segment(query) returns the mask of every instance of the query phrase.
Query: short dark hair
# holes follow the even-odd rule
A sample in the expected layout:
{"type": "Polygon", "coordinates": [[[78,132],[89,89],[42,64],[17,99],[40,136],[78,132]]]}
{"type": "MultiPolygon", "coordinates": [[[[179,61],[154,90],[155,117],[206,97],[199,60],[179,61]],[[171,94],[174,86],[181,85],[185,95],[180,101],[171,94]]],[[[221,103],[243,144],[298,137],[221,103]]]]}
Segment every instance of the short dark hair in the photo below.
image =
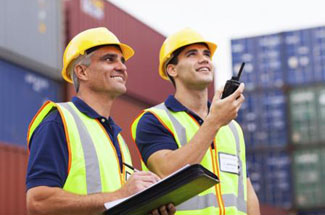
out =
{"type": "MultiPolygon", "coordinates": [[[[172,54],[172,56],[170,60],[168,60],[165,67],[166,69],[167,70],[167,67],[169,64],[176,65],[178,64],[178,58],[179,54],[188,46],[184,46],[182,47],[181,47],[175,50],[172,54]]],[[[169,75],[168,73],[166,70],[166,73],[168,77],[171,81],[174,87],[176,88],[176,86],[174,78],[169,75]]]]}

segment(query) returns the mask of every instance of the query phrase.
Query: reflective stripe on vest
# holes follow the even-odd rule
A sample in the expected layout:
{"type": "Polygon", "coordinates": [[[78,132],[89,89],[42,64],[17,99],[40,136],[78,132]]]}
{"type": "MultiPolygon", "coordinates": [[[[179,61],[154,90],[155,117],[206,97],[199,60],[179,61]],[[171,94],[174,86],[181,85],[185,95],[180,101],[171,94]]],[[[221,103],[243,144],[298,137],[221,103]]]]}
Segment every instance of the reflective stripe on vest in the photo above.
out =
{"type": "Polygon", "coordinates": [[[238,132],[233,122],[232,122],[227,126],[229,126],[234,135],[236,143],[237,155],[239,163],[240,169],[239,177],[238,182],[238,197],[236,201],[237,203],[237,207],[239,210],[247,213],[247,204],[244,197],[244,190],[243,175],[243,171],[242,167],[243,165],[239,155],[240,155],[240,142],[238,132]]]}
{"type": "Polygon", "coordinates": [[[102,191],[102,187],[98,159],[94,144],[90,135],[84,124],[78,115],[72,107],[67,103],[58,103],[65,108],[70,112],[74,119],[76,123],[79,133],[84,154],[85,166],[86,172],[87,192],[88,194],[100,192],[102,191]]]}
{"type": "MultiPolygon", "coordinates": [[[[238,180],[238,197],[234,194],[222,194],[222,197],[225,207],[236,207],[240,211],[247,214],[247,204],[245,200],[244,193],[243,172],[242,165],[242,161],[240,158],[240,140],[238,132],[235,124],[232,120],[228,125],[234,136],[236,144],[236,151],[239,163],[240,169],[238,180]]],[[[191,199],[185,202],[178,206],[177,205],[177,210],[198,210],[203,209],[209,207],[218,207],[216,199],[216,196],[213,192],[202,196],[198,195],[191,199]]],[[[180,143],[183,147],[187,143],[186,130],[184,126],[175,118],[163,102],[162,103],[154,107],[155,108],[165,111],[174,127],[176,132],[180,143]]]]}

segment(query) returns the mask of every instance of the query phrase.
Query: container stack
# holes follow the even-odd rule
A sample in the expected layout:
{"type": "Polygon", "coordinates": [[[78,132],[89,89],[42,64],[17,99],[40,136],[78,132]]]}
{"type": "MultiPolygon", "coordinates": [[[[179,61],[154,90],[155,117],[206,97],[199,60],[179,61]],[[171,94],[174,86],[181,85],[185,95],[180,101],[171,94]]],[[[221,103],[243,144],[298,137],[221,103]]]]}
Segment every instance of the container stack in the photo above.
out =
{"type": "Polygon", "coordinates": [[[0,96],[0,177],[0,214],[26,214],[25,182],[25,178],[27,163],[26,138],[29,123],[42,104],[47,100],[63,101],[62,86],[59,81],[60,75],[59,68],[61,68],[63,33],[61,24],[62,20],[62,9],[61,1],[42,0],[29,2],[18,0],[9,0],[1,3],[0,8],[0,96]]]}
{"type": "Polygon", "coordinates": [[[314,28],[239,39],[231,40],[232,51],[233,73],[237,74],[240,63],[247,62],[240,80],[246,84],[245,95],[246,100],[239,113],[238,120],[242,127],[244,132],[247,150],[247,159],[249,175],[255,189],[261,202],[267,204],[295,211],[300,214],[307,212],[316,214],[323,209],[325,202],[324,194],[325,185],[321,183],[321,178],[324,177],[325,163],[324,156],[325,128],[324,123],[325,113],[325,27],[314,28]]]}

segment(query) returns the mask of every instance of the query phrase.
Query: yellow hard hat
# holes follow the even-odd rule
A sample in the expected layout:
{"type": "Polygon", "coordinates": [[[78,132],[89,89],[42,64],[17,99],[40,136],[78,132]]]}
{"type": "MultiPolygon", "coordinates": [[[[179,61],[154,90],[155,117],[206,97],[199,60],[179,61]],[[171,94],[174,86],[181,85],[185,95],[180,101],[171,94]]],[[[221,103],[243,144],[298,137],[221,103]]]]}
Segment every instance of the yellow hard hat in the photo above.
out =
{"type": "Polygon", "coordinates": [[[164,42],[160,50],[159,74],[163,79],[168,80],[168,77],[165,70],[165,66],[166,62],[170,60],[173,56],[172,57],[173,52],[182,47],[193,44],[200,43],[206,43],[211,53],[211,57],[212,57],[217,47],[215,43],[207,41],[197,32],[189,28],[185,28],[185,29],[179,31],[169,36],[164,42]]]}
{"type": "Polygon", "coordinates": [[[127,60],[134,55],[134,50],[129,46],[120,42],[116,36],[110,31],[104,27],[97,27],[99,28],[94,28],[86,30],[76,35],[69,43],[66,48],[64,52],[63,59],[63,68],[61,73],[64,79],[69,82],[72,83],[71,77],[67,69],[70,63],[80,55],[84,55],[86,50],[97,46],[108,45],[117,45],[120,47],[125,60],[127,60]]]}

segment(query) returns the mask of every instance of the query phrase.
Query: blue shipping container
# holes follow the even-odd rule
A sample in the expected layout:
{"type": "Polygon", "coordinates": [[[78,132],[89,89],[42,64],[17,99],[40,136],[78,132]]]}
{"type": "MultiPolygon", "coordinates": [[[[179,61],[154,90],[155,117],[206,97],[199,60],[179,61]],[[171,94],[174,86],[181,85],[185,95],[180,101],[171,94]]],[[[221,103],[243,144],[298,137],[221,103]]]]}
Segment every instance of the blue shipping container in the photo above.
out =
{"type": "Polygon", "coordinates": [[[0,60],[0,104],[1,102],[0,111],[0,141],[26,146],[26,137],[29,123],[40,107],[46,100],[61,101],[61,89],[59,83],[44,77],[31,71],[2,60],[0,60]]]}
{"type": "Polygon", "coordinates": [[[260,36],[256,38],[256,60],[258,79],[257,78],[258,83],[257,83],[259,87],[263,88],[272,87],[282,87],[285,82],[282,62],[283,56],[282,52],[283,48],[283,39],[282,34],[274,34],[268,35],[260,36]]]}
{"type": "Polygon", "coordinates": [[[313,58],[312,54],[311,39],[311,32],[308,28],[307,30],[301,30],[288,32],[284,33],[285,49],[285,55],[287,75],[287,79],[289,84],[293,85],[302,84],[306,84],[311,83],[318,80],[314,78],[313,65],[312,58],[313,58]]]}
{"type": "Polygon", "coordinates": [[[255,39],[253,38],[248,38],[244,39],[231,40],[232,56],[232,64],[233,66],[232,71],[235,76],[238,72],[242,62],[246,62],[245,67],[243,72],[241,76],[241,81],[245,82],[245,86],[246,90],[251,90],[255,89],[257,81],[257,74],[255,62],[256,62],[255,47],[255,39]]]}
{"type": "Polygon", "coordinates": [[[260,92],[245,92],[245,101],[241,107],[237,119],[236,119],[242,127],[244,134],[247,149],[252,149],[261,146],[286,146],[288,142],[287,140],[286,103],[286,98],[283,91],[276,89],[260,92]]]}
{"type": "Polygon", "coordinates": [[[314,71],[314,76],[316,81],[324,81],[325,79],[325,27],[317,27],[319,28],[315,28],[311,29],[311,42],[312,54],[313,62],[312,60],[314,71]]]}
{"type": "Polygon", "coordinates": [[[245,98],[245,102],[242,105],[239,111],[237,119],[236,119],[243,129],[246,146],[247,150],[248,149],[257,145],[259,145],[258,136],[259,135],[258,130],[260,126],[259,127],[259,123],[258,114],[260,113],[259,109],[260,109],[257,93],[245,92],[244,94],[245,98]]]}
{"type": "Polygon", "coordinates": [[[290,159],[288,153],[284,151],[280,151],[264,152],[256,151],[258,152],[248,153],[247,156],[247,164],[248,168],[249,176],[256,192],[261,203],[272,205],[283,208],[288,209],[292,207],[292,190],[290,170],[290,159]]]}
{"type": "Polygon", "coordinates": [[[285,146],[287,143],[287,130],[286,115],[287,117],[286,110],[286,101],[285,96],[283,91],[279,90],[269,90],[265,92],[259,94],[261,108],[260,111],[260,126],[261,124],[260,130],[265,133],[266,141],[270,146],[285,146]]]}

